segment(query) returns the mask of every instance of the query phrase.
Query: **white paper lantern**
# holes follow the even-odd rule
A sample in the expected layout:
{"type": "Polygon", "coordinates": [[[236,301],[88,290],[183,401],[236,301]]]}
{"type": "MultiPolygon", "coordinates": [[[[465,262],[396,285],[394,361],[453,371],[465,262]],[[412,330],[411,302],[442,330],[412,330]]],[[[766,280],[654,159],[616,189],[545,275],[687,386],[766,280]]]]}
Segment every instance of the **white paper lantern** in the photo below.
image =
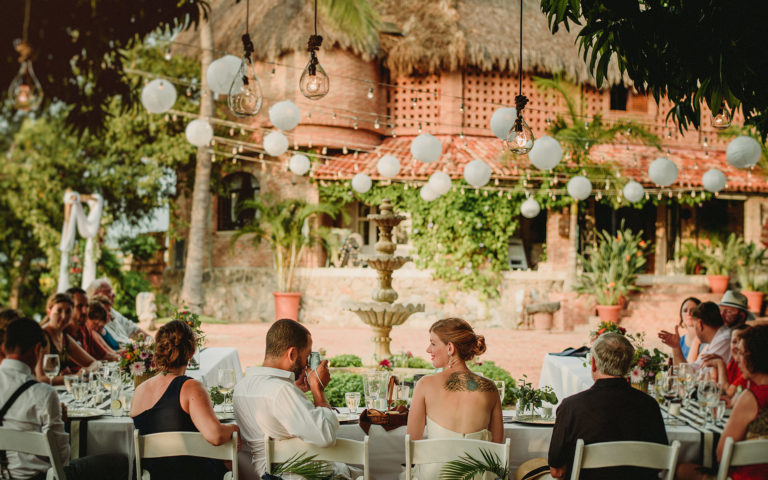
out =
{"type": "Polygon", "coordinates": [[[552,137],[548,136],[543,136],[537,139],[528,155],[530,160],[533,165],[542,170],[550,170],[556,167],[559,163],[562,157],[563,152],[560,143],[552,137]]]}
{"type": "Polygon", "coordinates": [[[718,192],[724,188],[726,184],[726,178],[723,172],[715,168],[713,168],[704,173],[702,179],[702,183],[705,189],[709,191],[714,193],[718,192]]]}
{"type": "Polygon", "coordinates": [[[762,154],[760,144],[754,138],[747,136],[739,136],[730,142],[726,150],[726,156],[729,164],[737,168],[749,168],[756,164],[760,159],[762,154]]]}
{"type": "Polygon", "coordinates": [[[269,117],[272,124],[281,131],[288,131],[293,129],[298,125],[301,115],[299,108],[295,103],[289,100],[283,100],[272,105],[269,110],[269,117]]]}
{"type": "Polygon", "coordinates": [[[421,187],[420,191],[420,195],[423,200],[430,202],[438,198],[440,196],[430,188],[428,184],[426,184],[421,187]]]}
{"type": "Polygon", "coordinates": [[[626,199],[630,202],[636,202],[640,201],[643,197],[645,192],[643,186],[638,181],[631,180],[623,187],[623,194],[626,199]]]}
{"type": "Polygon", "coordinates": [[[475,159],[466,165],[464,171],[464,178],[469,184],[475,187],[481,187],[485,185],[489,182],[491,175],[491,169],[485,162],[479,159],[475,159]]]}
{"type": "Polygon", "coordinates": [[[366,193],[371,189],[372,185],[372,179],[367,174],[361,173],[357,173],[352,179],[351,183],[354,190],[360,193],[366,193]]]}
{"type": "Polygon", "coordinates": [[[663,186],[668,186],[672,184],[676,181],[678,174],[678,169],[674,162],[665,157],[659,157],[651,163],[648,170],[649,178],[658,185],[663,186]]]}
{"type": "Polygon", "coordinates": [[[450,190],[451,186],[451,179],[449,175],[441,171],[435,171],[430,177],[427,184],[432,191],[439,195],[444,195],[450,190]]]}
{"type": "Polygon", "coordinates": [[[295,174],[300,176],[303,175],[309,171],[311,165],[308,157],[302,154],[295,154],[290,158],[289,163],[289,169],[295,174]]]}
{"type": "Polygon", "coordinates": [[[393,155],[388,154],[383,156],[378,160],[377,165],[377,170],[382,177],[389,178],[394,178],[400,172],[401,166],[399,160],[393,155]]]}
{"type": "Polygon", "coordinates": [[[213,130],[210,124],[206,120],[200,119],[195,119],[188,124],[185,130],[187,140],[194,146],[201,147],[209,144],[213,137],[213,130]]]}
{"type": "Polygon", "coordinates": [[[530,197],[525,200],[521,206],[521,213],[524,217],[529,218],[533,218],[537,216],[540,212],[541,208],[538,202],[534,198],[530,197]]]}
{"type": "Polygon", "coordinates": [[[141,98],[142,103],[149,113],[157,114],[167,112],[175,103],[177,96],[176,90],[173,84],[163,79],[157,79],[150,82],[142,89],[141,98]]]}
{"type": "Polygon", "coordinates": [[[442,146],[440,140],[428,133],[419,134],[412,142],[411,147],[411,152],[414,158],[424,163],[432,163],[439,159],[439,158],[442,153],[442,146]]]}
{"type": "Polygon", "coordinates": [[[517,113],[515,108],[507,107],[503,107],[496,110],[493,114],[490,121],[490,127],[495,136],[503,140],[507,139],[509,133],[514,125],[516,119],[517,113]]]}
{"type": "Polygon", "coordinates": [[[286,152],[289,146],[288,139],[280,131],[273,131],[264,137],[263,144],[264,148],[269,155],[278,156],[286,152]]]}
{"type": "Polygon", "coordinates": [[[227,55],[214,61],[209,66],[206,75],[209,88],[216,94],[227,95],[233,82],[238,73],[241,62],[241,59],[232,55],[227,55]]]}
{"type": "Polygon", "coordinates": [[[592,185],[589,179],[583,176],[579,175],[573,177],[568,181],[567,188],[568,194],[573,198],[580,201],[589,197],[592,190],[592,185]]]}

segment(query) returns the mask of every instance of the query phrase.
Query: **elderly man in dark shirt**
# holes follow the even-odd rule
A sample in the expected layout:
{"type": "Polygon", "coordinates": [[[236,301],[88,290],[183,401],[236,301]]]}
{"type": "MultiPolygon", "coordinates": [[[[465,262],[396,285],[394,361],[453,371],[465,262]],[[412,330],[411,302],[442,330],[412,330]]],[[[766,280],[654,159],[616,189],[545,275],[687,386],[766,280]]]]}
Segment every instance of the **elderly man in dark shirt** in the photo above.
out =
{"type": "MultiPolygon", "coordinates": [[[[590,389],[564,399],[558,409],[548,455],[551,475],[555,478],[569,478],[577,440],[581,438],[587,444],[616,441],[641,441],[667,444],[667,437],[659,406],[652,397],[631,387],[625,378],[629,370],[634,352],[632,345],[624,336],[617,333],[605,333],[597,339],[591,348],[591,369],[595,383],[590,389]]],[[[657,471],[634,467],[614,467],[609,468],[581,470],[580,478],[585,480],[602,479],[658,479],[657,471]]]]}

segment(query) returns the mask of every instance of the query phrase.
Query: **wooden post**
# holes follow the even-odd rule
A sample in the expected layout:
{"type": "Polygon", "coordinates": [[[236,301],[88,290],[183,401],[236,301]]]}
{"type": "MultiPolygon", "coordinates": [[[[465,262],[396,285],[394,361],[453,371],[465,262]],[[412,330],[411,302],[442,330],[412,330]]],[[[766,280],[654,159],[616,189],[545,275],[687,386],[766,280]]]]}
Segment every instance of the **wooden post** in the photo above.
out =
{"type": "Polygon", "coordinates": [[[654,259],[654,275],[664,275],[667,255],[667,207],[665,203],[659,203],[657,206],[657,213],[655,225],[655,247],[656,247],[654,259]]]}

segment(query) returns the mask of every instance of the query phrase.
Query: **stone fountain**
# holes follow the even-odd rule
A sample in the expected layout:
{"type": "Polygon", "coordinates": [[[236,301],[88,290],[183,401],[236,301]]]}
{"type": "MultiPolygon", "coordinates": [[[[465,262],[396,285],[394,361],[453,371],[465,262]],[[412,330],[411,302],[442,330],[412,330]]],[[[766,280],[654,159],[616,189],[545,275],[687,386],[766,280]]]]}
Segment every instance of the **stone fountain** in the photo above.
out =
{"type": "Polygon", "coordinates": [[[394,303],[398,296],[397,292],[392,288],[392,273],[411,260],[410,256],[395,256],[396,245],[392,240],[392,230],[407,217],[394,214],[392,205],[389,199],[384,199],[380,207],[380,213],[367,215],[368,219],[376,223],[380,233],[380,240],[375,244],[376,255],[364,257],[363,261],[378,272],[379,286],[373,292],[371,296],[374,302],[355,302],[344,305],[343,309],[356,313],[361,320],[372,327],[375,358],[379,360],[390,356],[390,339],[389,334],[393,326],[402,325],[413,313],[425,311],[424,304],[408,304],[394,303]]]}

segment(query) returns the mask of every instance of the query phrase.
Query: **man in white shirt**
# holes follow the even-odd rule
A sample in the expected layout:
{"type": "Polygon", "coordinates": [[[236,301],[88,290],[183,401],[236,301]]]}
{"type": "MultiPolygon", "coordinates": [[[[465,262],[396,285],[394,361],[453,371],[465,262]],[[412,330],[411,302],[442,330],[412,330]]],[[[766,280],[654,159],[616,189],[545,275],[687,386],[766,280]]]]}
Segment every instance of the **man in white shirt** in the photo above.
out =
{"type": "MultiPolygon", "coordinates": [[[[34,320],[23,318],[10,323],[6,330],[3,348],[6,356],[0,365],[0,411],[7,410],[2,419],[2,427],[15,430],[39,432],[50,430],[54,432],[54,450],[61,460],[68,480],[91,479],[103,479],[126,480],[128,471],[128,459],[125,455],[114,454],[85,457],[69,462],[69,436],[65,431],[61,405],[55,390],[48,384],[36,382],[32,372],[42,352],[44,341],[42,329],[34,320]],[[28,382],[27,387],[10,403],[16,392],[28,382]]],[[[7,465],[0,466],[6,468],[13,479],[24,479],[44,480],[50,465],[47,458],[6,450],[7,465]]]]}
{"type": "MultiPolygon", "coordinates": [[[[710,355],[716,355],[722,358],[726,364],[730,361],[730,328],[724,324],[718,305],[713,302],[703,302],[692,311],[695,334],[702,344],[706,344],[699,354],[698,359],[690,364],[696,370],[702,367],[704,361],[710,355]]],[[[660,331],[659,336],[663,343],[672,347],[674,364],[686,363],[679,342],[679,338],[676,334],[665,331],[660,331]]]]}
{"type": "MultiPolygon", "coordinates": [[[[339,423],[324,394],[324,390],[330,379],[327,360],[323,361],[316,370],[307,371],[308,357],[312,349],[312,340],[310,332],[296,321],[283,319],[274,323],[267,333],[265,358],[262,367],[250,369],[248,376],[236,385],[233,397],[235,414],[242,436],[245,450],[249,452],[253,471],[259,477],[266,472],[264,448],[264,434],[277,440],[298,437],[307,442],[323,447],[334,445],[339,423]],[[307,399],[304,393],[308,390],[312,392],[314,404],[307,399]]],[[[346,465],[334,464],[335,473],[345,478],[353,478],[346,465]]]]}
{"type": "Polygon", "coordinates": [[[150,341],[154,338],[149,334],[141,329],[138,324],[128,319],[113,308],[115,296],[114,292],[108,279],[104,278],[100,278],[93,281],[89,286],[87,290],[88,299],[92,299],[95,295],[102,295],[109,300],[110,315],[110,319],[104,328],[112,337],[116,341],[121,345],[129,343],[141,335],[148,338],[150,341]]]}

